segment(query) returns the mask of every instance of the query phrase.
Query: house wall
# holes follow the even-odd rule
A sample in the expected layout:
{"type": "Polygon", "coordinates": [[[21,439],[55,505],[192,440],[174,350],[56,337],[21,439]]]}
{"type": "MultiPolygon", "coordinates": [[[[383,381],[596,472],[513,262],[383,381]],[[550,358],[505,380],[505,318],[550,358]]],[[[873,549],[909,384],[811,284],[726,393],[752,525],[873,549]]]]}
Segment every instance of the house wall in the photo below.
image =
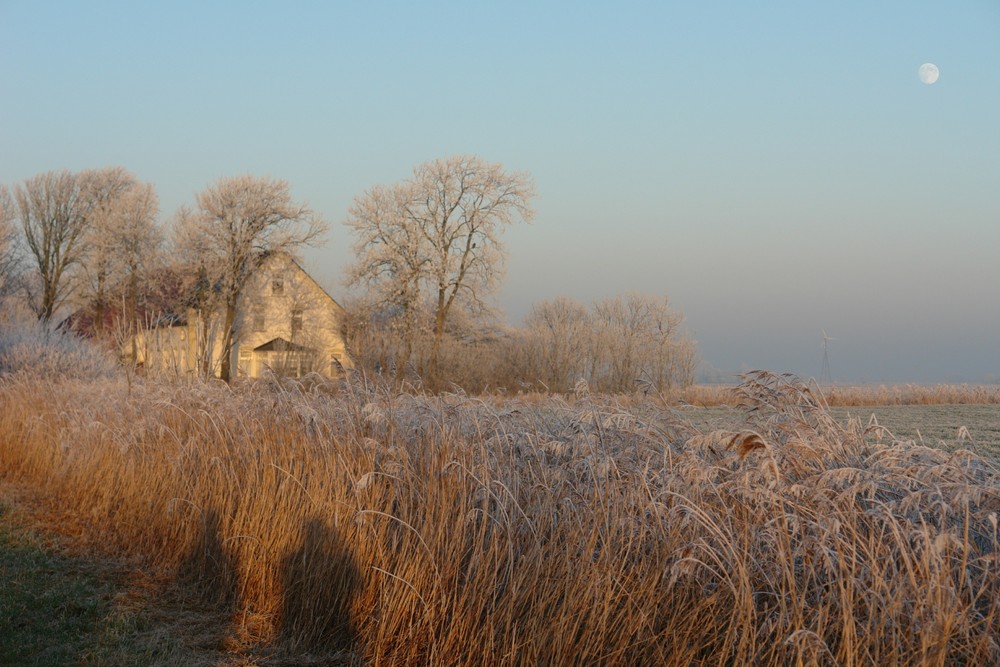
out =
{"type": "Polygon", "coordinates": [[[188,354],[187,333],[187,326],[163,326],[136,333],[137,362],[149,372],[165,372],[178,375],[186,374],[192,370],[193,358],[188,354]]]}
{"type": "Polygon", "coordinates": [[[277,372],[298,375],[313,371],[330,376],[339,375],[338,364],[346,368],[352,367],[341,333],[343,310],[309,275],[287,256],[279,255],[272,258],[248,281],[238,306],[234,332],[233,367],[247,377],[259,377],[271,369],[277,372]],[[254,352],[256,348],[278,337],[315,351],[312,360],[306,359],[307,355],[296,352],[254,352]]]}
{"type": "MultiPolygon", "coordinates": [[[[151,373],[167,373],[173,375],[196,375],[201,373],[203,368],[207,368],[208,372],[216,376],[220,375],[220,362],[222,354],[221,318],[211,317],[205,323],[193,309],[188,311],[186,323],[151,328],[136,334],[137,362],[151,373]]],[[[130,354],[131,346],[130,340],[124,349],[130,354]]]]}
{"type": "MultiPolygon", "coordinates": [[[[288,256],[276,254],[249,279],[237,308],[231,362],[235,374],[247,377],[260,377],[270,372],[299,376],[311,371],[332,377],[340,374],[340,367],[349,368],[353,366],[340,333],[344,311],[303,269],[288,256]],[[314,351],[310,354],[294,351],[254,351],[277,337],[314,351]]],[[[137,335],[138,361],[149,371],[181,375],[201,373],[204,366],[212,375],[219,376],[223,351],[222,328],[224,318],[221,312],[213,312],[203,319],[195,310],[189,310],[185,325],[152,328],[137,335]]]]}

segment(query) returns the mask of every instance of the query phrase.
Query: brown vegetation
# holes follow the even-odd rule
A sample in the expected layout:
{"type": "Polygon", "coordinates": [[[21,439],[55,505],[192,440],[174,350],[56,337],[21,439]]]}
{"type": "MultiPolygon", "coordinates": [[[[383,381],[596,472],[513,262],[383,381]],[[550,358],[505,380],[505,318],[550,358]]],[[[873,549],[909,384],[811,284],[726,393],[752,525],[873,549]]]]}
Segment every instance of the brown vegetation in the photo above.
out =
{"type": "MultiPolygon", "coordinates": [[[[653,394],[673,400],[688,395],[684,389],[692,384],[697,366],[696,343],[681,331],[682,314],[670,307],[665,296],[631,293],[598,300],[590,307],[565,297],[535,304],[522,327],[505,327],[493,320],[464,313],[455,314],[436,353],[439,375],[446,383],[421,382],[431,376],[431,361],[434,357],[433,320],[429,311],[412,314],[415,330],[406,343],[407,324],[389,311],[367,309],[356,303],[349,307],[346,337],[358,366],[375,374],[432,389],[461,387],[464,391],[475,394],[520,392],[571,393],[578,381],[584,381],[596,392],[610,394],[653,394]]],[[[721,394],[711,389],[711,400],[718,400],[721,394]]]]}
{"type": "MultiPolygon", "coordinates": [[[[812,390],[817,397],[821,396],[824,404],[830,407],[850,407],[916,405],[1000,405],[1000,385],[948,384],[925,385],[911,384],[891,385],[859,385],[813,386],[812,390]]],[[[734,405],[739,402],[740,393],[735,385],[691,385],[668,392],[666,398],[672,402],[704,407],[734,405]]]]}
{"type": "Polygon", "coordinates": [[[344,662],[400,664],[993,664],[1000,660],[1000,580],[996,564],[1000,477],[994,464],[967,452],[948,453],[889,440],[856,421],[838,425],[809,388],[768,374],[756,374],[739,389],[748,420],[740,431],[700,433],[651,402],[623,406],[591,395],[582,383],[571,400],[505,401],[502,407],[461,395],[402,395],[356,378],[340,386],[261,383],[233,391],[219,383],[166,386],[105,380],[91,384],[8,378],[0,385],[0,469],[6,478],[33,485],[55,505],[74,514],[93,542],[139,557],[197,587],[205,597],[231,612],[236,627],[259,642],[342,651],[344,662]]]}
{"type": "Polygon", "coordinates": [[[417,320],[423,311],[431,316],[433,333],[425,375],[431,388],[441,388],[447,376],[440,374],[439,361],[447,327],[460,311],[477,312],[490,309],[484,301],[500,284],[506,253],[500,236],[503,229],[520,221],[530,221],[534,214],[530,203],[535,194],[533,180],[525,173],[507,173],[501,165],[467,154],[427,162],[415,168],[411,179],[389,186],[376,186],[356,198],[344,223],[355,236],[356,262],[346,270],[348,284],[368,287],[367,299],[369,306],[394,311],[400,343],[396,380],[402,379],[418,334],[417,320]]]}
{"type": "Polygon", "coordinates": [[[941,384],[931,385],[904,384],[900,385],[856,386],[834,387],[826,390],[826,400],[830,406],[912,405],[979,404],[1000,404],[1000,385],[941,384]]]}

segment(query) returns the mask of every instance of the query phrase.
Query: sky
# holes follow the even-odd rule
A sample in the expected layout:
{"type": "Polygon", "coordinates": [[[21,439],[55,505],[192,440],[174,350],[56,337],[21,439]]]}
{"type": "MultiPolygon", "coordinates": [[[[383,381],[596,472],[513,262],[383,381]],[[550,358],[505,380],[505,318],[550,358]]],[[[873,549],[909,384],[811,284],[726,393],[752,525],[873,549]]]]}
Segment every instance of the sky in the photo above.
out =
{"type": "Polygon", "coordinates": [[[353,199],[372,186],[402,181],[420,162],[468,153],[534,177],[536,220],[507,231],[507,277],[495,301],[516,325],[536,302],[564,295],[585,303],[630,291],[669,295],[707,368],[730,373],[759,368],[817,378],[822,371],[822,331],[828,333],[830,369],[836,382],[1000,382],[1000,3],[995,0],[911,0],[631,2],[72,2],[0,0],[0,183],[11,185],[43,171],[122,165],[158,189],[164,221],[217,178],[247,173],[288,180],[295,195],[331,222],[327,245],[305,253],[308,267],[338,297],[353,242],[342,222],[353,199]],[[928,86],[917,75],[925,61],[940,67],[940,80],[928,86]]]}

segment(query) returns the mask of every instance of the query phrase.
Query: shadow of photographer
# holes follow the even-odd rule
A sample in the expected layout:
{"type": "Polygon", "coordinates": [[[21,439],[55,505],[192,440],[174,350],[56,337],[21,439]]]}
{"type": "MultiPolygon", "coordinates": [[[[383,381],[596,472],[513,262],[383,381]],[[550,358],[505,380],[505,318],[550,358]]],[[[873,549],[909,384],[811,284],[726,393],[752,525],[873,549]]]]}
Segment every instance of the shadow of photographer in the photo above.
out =
{"type": "Polygon", "coordinates": [[[358,654],[357,638],[350,610],[351,602],[361,583],[358,569],[345,542],[336,529],[320,519],[313,517],[303,524],[300,546],[285,557],[282,570],[284,580],[281,623],[281,636],[291,644],[336,649],[358,654]]]}
{"type": "Polygon", "coordinates": [[[178,568],[178,575],[180,579],[193,585],[203,600],[230,610],[237,608],[239,600],[238,581],[238,564],[235,556],[226,546],[222,538],[221,521],[219,512],[213,508],[203,514],[203,528],[198,540],[192,549],[181,561],[178,568]]]}

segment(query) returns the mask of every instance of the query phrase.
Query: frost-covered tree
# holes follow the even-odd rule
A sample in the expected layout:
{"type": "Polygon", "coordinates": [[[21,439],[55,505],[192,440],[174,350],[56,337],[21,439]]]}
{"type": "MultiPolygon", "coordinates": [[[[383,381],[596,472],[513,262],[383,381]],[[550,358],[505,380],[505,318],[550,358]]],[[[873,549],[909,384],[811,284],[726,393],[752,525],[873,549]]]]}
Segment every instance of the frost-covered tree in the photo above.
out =
{"type": "Polygon", "coordinates": [[[148,247],[135,248],[135,234],[156,236],[152,228],[158,210],[152,186],[139,183],[131,173],[119,166],[73,173],[65,170],[41,173],[13,187],[10,199],[14,218],[19,221],[28,262],[34,270],[25,282],[29,303],[40,320],[50,320],[57,309],[76,294],[102,311],[107,305],[111,287],[129,271],[115,271],[121,266],[137,265],[136,252],[145,253],[148,247]]]}
{"type": "Polygon", "coordinates": [[[566,392],[571,390],[578,379],[585,376],[588,359],[586,351],[590,341],[590,315],[584,305],[567,297],[558,298],[534,304],[525,319],[524,326],[527,361],[537,379],[553,392],[566,392]]]}
{"type": "Polygon", "coordinates": [[[159,203],[155,190],[151,184],[139,182],[133,174],[118,166],[104,169],[84,171],[80,176],[88,207],[86,236],[87,252],[83,262],[85,276],[83,297],[93,312],[96,328],[102,327],[106,310],[112,305],[123,305],[122,321],[129,323],[135,322],[141,280],[151,271],[157,260],[163,234],[155,222],[159,212],[159,203]]]}
{"type": "Polygon", "coordinates": [[[232,375],[232,350],[237,306],[249,278],[272,252],[288,252],[294,256],[303,245],[317,245],[327,228],[326,223],[304,204],[293,201],[287,181],[244,175],[221,179],[197,195],[197,210],[183,212],[177,216],[176,238],[179,251],[187,257],[188,264],[203,272],[203,282],[217,294],[223,311],[222,338],[221,378],[228,383],[232,375]]]}
{"type": "Polygon", "coordinates": [[[500,164],[487,162],[475,156],[457,156],[428,162],[415,168],[412,176],[404,182],[388,187],[378,186],[357,197],[345,223],[355,233],[357,261],[348,269],[347,284],[368,286],[376,302],[399,308],[409,324],[404,324],[405,350],[412,348],[414,310],[426,299],[433,313],[433,340],[429,372],[432,384],[438,384],[437,369],[440,350],[448,319],[458,304],[470,310],[485,307],[485,300],[500,283],[506,255],[499,235],[504,228],[519,221],[529,221],[534,216],[530,203],[535,193],[533,181],[526,173],[507,173],[500,164]]]}
{"type": "Polygon", "coordinates": [[[37,273],[28,284],[29,303],[39,319],[48,321],[69,296],[74,286],[74,271],[82,259],[85,249],[84,239],[87,226],[87,204],[79,176],[66,170],[45,172],[32,177],[13,187],[13,195],[15,215],[20,224],[29,259],[37,273]]]}
{"type": "Polygon", "coordinates": [[[115,266],[123,281],[126,315],[129,321],[134,321],[140,284],[158,265],[159,253],[163,239],[162,230],[155,224],[159,211],[159,201],[153,185],[146,183],[138,183],[121,195],[106,230],[113,238],[112,248],[114,252],[115,266]]]}
{"type": "Polygon", "coordinates": [[[392,314],[398,322],[402,349],[397,365],[397,379],[402,377],[413,353],[414,335],[421,306],[421,283],[428,260],[424,251],[423,238],[419,230],[406,216],[406,208],[412,196],[410,184],[397,184],[390,186],[376,186],[355,200],[346,223],[355,233],[357,237],[354,247],[358,260],[347,269],[347,284],[367,287],[367,294],[357,306],[364,311],[383,311],[392,314]]]}
{"type": "Polygon", "coordinates": [[[634,293],[626,295],[607,298],[595,303],[592,311],[593,333],[592,353],[594,368],[591,384],[609,391],[630,391],[643,382],[660,390],[691,383],[694,371],[694,343],[682,335],[679,328],[683,320],[682,314],[670,307],[667,297],[634,293]]]}
{"type": "Polygon", "coordinates": [[[670,307],[666,296],[633,293],[601,299],[589,309],[574,300],[564,297],[535,304],[527,316],[521,338],[521,372],[528,383],[540,382],[554,392],[570,391],[579,379],[585,379],[593,390],[611,393],[628,392],[638,389],[664,391],[693,383],[697,359],[696,343],[681,331],[682,314],[670,307]]]}
{"type": "Polygon", "coordinates": [[[15,217],[14,203],[7,188],[0,184],[0,298],[7,296],[14,286],[18,271],[19,257],[17,243],[17,230],[14,223],[15,217]]]}

